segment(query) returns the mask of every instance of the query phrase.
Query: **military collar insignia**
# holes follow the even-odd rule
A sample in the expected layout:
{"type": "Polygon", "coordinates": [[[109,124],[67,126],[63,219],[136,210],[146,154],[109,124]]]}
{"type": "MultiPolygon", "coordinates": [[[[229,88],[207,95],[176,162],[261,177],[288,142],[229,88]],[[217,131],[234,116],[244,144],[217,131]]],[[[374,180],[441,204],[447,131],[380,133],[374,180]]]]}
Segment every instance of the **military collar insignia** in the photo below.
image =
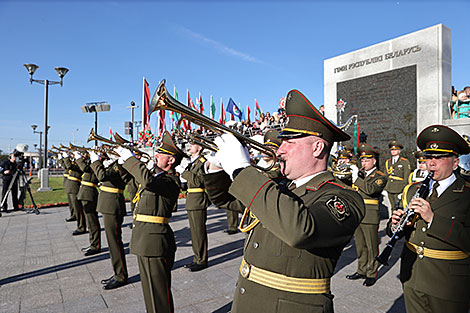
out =
{"type": "Polygon", "coordinates": [[[338,221],[342,221],[347,218],[350,214],[350,211],[348,205],[342,199],[335,195],[336,196],[333,196],[328,200],[325,203],[330,212],[338,221]]]}

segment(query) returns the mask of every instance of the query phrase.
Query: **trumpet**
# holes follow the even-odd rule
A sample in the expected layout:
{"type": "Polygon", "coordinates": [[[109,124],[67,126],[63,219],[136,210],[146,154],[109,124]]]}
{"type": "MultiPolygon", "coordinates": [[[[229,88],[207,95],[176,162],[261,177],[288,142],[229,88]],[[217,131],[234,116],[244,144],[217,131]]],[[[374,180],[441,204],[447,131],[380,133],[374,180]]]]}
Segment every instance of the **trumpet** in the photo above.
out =
{"type": "Polygon", "coordinates": [[[110,151],[113,151],[117,156],[117,153],[112,150],[114,148],[118,146],[123,147],[130,150],[135,154],[145,158],[149,160],[151,159],[150,155],[137,149],[137,148],[130,147],[126,145],[123,143],[119,143],[106,138],[98,135],[96,134],[95,133],[93,129],[91,129],[87,142],[94,141],[99,141],[104,142],[110,145],[110,151]]]}
{"type": "MultiPolygon", "coordinates": [[[[210,130],[217,134],[229,133],[233,135],[241,142],[250,146],[261,153],[271,157],[274,161],[272,164],[265,168],[254,165],[252,166],[264,171],[269,171],[274,165],[277,159],[276,154],[274,151],[253,139],[246,137],[238,132],[207,117],[187,107],[171,96],[165,86],[165,79],[160,82],[155,93],[152,98],[149,108],[149,115],[158,110],[169,110],[181,114],[183,118],[199,126],[210,130]]],[[[209,141],[208,145],[213,146],[213,149],[216,149],[215,144],[209,141]]],[[[206,140],[203,136],[200,140],[206,140]]]]}
{"type": "Polygon", "coordinates": [[[179,137],[187,140],[188,142],[199,145],[205,149],[215,152],[219,151],[218,150],[216,145],[211,141],[201,135],[194,132],[188,135],[185,134],[180,130],[181,124],[184,120],[184,119],[183,115],[178,121],[175,129],[176,133],[179,137]]]}
{"type": "Polygon", "coordinates": [[[76,151],[80,151],[88,154],[89,151],[92,151],[96,153],[100,154],[104,153],[114,155],[118,157],[120,156],[116,153],[116,152],[112,150],[112,147],[108,145],[108,146],[103,145],[102,147],[96,148],[89,148],[81,146],[77,146],[70,143],[68,149],[72,151],[74,150],[76,151]]]}

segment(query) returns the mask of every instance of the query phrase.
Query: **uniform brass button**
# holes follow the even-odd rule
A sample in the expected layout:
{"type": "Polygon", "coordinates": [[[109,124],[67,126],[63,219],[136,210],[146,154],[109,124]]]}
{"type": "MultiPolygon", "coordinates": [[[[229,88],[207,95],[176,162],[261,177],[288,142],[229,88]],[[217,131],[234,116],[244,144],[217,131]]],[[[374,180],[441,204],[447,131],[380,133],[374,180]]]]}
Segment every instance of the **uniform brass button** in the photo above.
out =
{"type": "Polygon", "coordinates": [[[241,287],[240,289],[240,293],[243,294],[244,294],[246,290],[244,289],[246,288],[241,287]]]}
{"type": "Polygon", "coordinates": [[[255,242],[254,241],[253,246],[255,249],[259,247],[259,243],[257,242],[255,242]]]}
{"type": "Polygon", "coordinates": [[[420,243],[421,246],[424,246],[424,242],[422,240],[420,243]]]}
{"type": "Polygon", "coordinates": [[[240,272],[242,277],[245,278],[247,278],[249,276],[250,270],[250,266],[248,264],[244,264],[242,267],[240,272]]]}
{"type": "Polygon", "coordinates": [[[422,227],[422,232],[424,232],[428,229],[426,227],[422,227]]]}
{"type": "Polygon", "coordinates": [[[424,255],[421,255],[421,254],[417,256],[421,259],[425,258],[424,257],[424,255]]]}

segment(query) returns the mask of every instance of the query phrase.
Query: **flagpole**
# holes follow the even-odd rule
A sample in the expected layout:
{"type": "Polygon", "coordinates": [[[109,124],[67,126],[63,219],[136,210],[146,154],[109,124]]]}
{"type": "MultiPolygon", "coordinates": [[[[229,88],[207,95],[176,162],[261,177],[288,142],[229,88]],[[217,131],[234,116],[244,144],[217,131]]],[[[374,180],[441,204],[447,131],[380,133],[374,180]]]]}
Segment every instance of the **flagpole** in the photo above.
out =
{"type": "MultiPolygon", "coordinates": [[[[145,121],[144,117],[145,113],[145,78],[143,75],[142,87],[143,85],[142,96],[142,106],[141,104],[142,110],[142,120],[141,124],[142,126],[142,130],[146,129],[145,128],[145,121]]],[[[137,134],[137,137],[139,137],[139,134],[137,134]]]]}

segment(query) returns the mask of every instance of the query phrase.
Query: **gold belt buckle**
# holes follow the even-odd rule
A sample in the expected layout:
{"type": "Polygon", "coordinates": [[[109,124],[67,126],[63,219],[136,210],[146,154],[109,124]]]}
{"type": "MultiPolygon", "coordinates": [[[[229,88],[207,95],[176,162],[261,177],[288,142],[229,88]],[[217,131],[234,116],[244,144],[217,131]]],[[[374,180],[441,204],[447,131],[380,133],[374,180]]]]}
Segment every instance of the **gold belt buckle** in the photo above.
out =
{"type": "Polygon", "coordinates": [[[245,263],[242,267],[241,271],[240,271],[243,278],[247,279],[250,273],[251,269],[251,268],[249,264],[245,263]]]}

